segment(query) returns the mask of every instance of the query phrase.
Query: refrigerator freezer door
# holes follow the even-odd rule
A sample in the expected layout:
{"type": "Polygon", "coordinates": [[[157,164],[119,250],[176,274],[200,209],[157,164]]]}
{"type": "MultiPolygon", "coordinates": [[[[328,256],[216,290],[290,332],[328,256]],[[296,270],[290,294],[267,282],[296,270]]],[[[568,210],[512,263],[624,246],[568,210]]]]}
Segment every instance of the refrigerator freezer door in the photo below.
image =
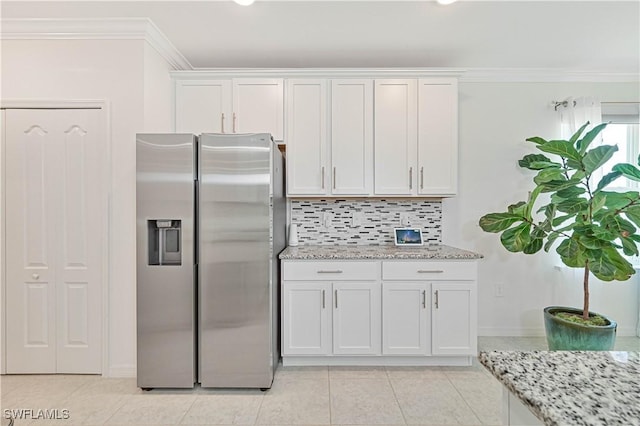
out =
{"type": "Polygon", "coordinates": [[[205,134],[200,137],[199,150],[200,171],[199,208],[199,381],[203,387],[248,387],[267,388],[272,385],[274,367],[272,309],[272,260],[271,235],[272,217],[270,196],[272,151],[274,147],[269,134],[229,135],[213,135],[205,134]]]}
{"type": "Polygon", "coordinates": [[[136,147],[137,163],[137,353],[137,370],[138,386],[144,388],[168,387],[175,388],[193,388],[195,380],[195,335],[194,228],[195,195],[194,184],[195,156],[195,139],[194,135],[174,134],[153,135],[149,134],[138,134],[136,147]]]}

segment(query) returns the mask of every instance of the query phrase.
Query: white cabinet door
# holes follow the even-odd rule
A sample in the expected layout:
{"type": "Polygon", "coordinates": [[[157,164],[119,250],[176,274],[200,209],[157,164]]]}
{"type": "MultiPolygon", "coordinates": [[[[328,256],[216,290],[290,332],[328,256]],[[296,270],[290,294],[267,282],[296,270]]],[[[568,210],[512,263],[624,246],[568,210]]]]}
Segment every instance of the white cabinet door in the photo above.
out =
{"type": "Polygon", "coordinates": [[[432,295],[432,354],[437,355],[477,355],[477,296],[475,283],[451,282],[433,282],[431,287],[432,295]]]}
{"type": "Polygon", "coordinates": [[[333,354],[372,355],[380,354],[381,334],[381,296],[379,283],[353,282],[334,282],[333,287],[333,354]]]}
{"type": "Polygon", "coordinates": [[[416,79],[406,80],[375,80],[375,107],[374,154],[375,160],[374,177],[375,195],[409,195],[416,194],[417,167],[417,100],[416,79]]]}
{"type": "Polygon", "coordinates": [[[457,191],[458,137],[457,126],[458,102],[457,79],[420,79],[418,93],[419,104],[418,109],[418,165],[419,171],[418,194],[423,195],[455,195],[457,191]]]}
{"type": "Polygon", "coordinates": [[[283,100],[284,96],[283,85],[283,79],[254,79],[244,78],[242,79],[233,79],[233,108],[232,127],[233,133],[270,133],[276,141],[283,141],[283,100]]]}
{"type": "Polygon", "coordinates": [[[176,81],[175,94],[175,129],[177,133],[232,133],[232,113],[231,80],[182,80],[176,81]]]}
{"type": "Polygon", "coordinates": [[[288,282],[283,283],[283,318],[282,322],[283,336],[282,355],[328,355],[331,351],[331,329],[330,325],[331,315],[331,282],[288,282]]]}
{"type": "Polygon", "coordinates": [[[331,81],[331,193],[337,195],[371,195],[373,187],[373,79],[348,79],[331,81]]]}
{"type": "Polygon", "coordinates": [[[427,355],[429,351],[430,320],[428,310],[430,306],[429,295],[429,285],[425,283],[385,282],[382,286],[382,299],[383,303],[382,310],[382,353],[386,355],[427,355]]]}
{"type": "Polygon", "coordinates": [[[327,170],[327,143],[326,134],[327,130],[326,113],[326,80],[298,79],[289,79],[287,83],[287,130],[286,134],[287,152],[287,189],[288,195],[328,195],[327,170]]]}
{"type": "Polygon", "coordinates": [[[102,314],[101,308],[103,249],[102,233],[105,196],[101,159],[105,156],[101,110],[91,109],[29,110],[6,110],[6,241],[6,265],[7,373],[76,373],[93,374],[101,372],[102,314]]]}

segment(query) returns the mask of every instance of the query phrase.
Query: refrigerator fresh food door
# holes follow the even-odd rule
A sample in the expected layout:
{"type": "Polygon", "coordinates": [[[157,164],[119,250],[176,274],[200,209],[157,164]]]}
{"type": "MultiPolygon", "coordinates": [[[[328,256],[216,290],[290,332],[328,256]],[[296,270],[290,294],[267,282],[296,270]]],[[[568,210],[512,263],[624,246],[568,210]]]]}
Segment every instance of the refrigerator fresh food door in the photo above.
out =
{"type": "Polygon", "coordinates": [[[136,143],[137,181],[136,189],[137,205],[137,376],[139,388],[193,388],[195,381],[195,302],[194,262],[195,164],[195,136],[183,134],[138,134],[136,143]]]}
{"type": "Polygon", "coordinates": [[[272,322],[272,254],[271,241],[272,211],[270,204],[272,150],[274,146],[269,134],[223,135],[204,134],[200,137],[199,152],[200,169],[199,194],[199,381],[203,387],[243,387],[270,388],[273,378],[273,340],[274,326],[272,322]]]}

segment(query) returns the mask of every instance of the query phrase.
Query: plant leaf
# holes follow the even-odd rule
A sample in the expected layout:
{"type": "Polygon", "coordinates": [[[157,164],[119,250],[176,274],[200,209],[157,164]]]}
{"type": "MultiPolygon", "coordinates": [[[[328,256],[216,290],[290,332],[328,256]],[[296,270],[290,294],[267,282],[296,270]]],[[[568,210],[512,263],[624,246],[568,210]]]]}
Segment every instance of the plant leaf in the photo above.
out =
{"type": "MultiPolygon", "coordinates": [[[[583,138],[579,140],[576,144],[578,150],[582,155],[586,151],[588,147],[592,142],[598,135],[607,125],[607,123],[603,123],[596,126],[587,133],[583,138]]],[[[590,123],[588,122],[584,126],[583,124],[583,128],[590,123]]]]}
{"type": "Polygon", "coordinates": [[[545,152],[558,155],[562,157],[574,160],[580,162],[582,158],[578,151],[577,151],[569,141],[559,140],[553,140],[541,145],[537,148],[545,152]]]}
{"type": "Polygon", "coordinates": [[[552,167],[557,168],[561,166],[559,163],[554,163],[547,157],[541,154],[528,154],[523,157],[518,163],[520,167],[527,168],[533,170],[538,170],[552,167]]]}
{"type": "Polygon", "coordinates": [[[561,256],[561,260],[568,266],[573,267],[581,267],[585,265],[587,260],[585,248],[581,245],[573,238],[569,238],[564,240],[558,247],[555,251],[561,256]]]}
{"type": "Polygon", "coordinates": [[[635,271],[631,264],[612,246],[589,254],[589,267],[591,271],[598,278],[604,281],[609,281],[616,280],[623,281],[629,279],[635,272],[635,271]]]}
{"type": "Polygon", "coordinates": [[[540,137],[529,137],[531,138],[527,138],[526,141],[531,142],[532,142],[539,145],[546,144],[547,142],[546,140],[540,137]]]}
{"type": "Polygon", "coordinates": [[[528,254],[533,254],[541,250],[543,246],[543,239],[539,238],[534,238],[523,249],[523,253],[528,254]]]}
{"type": "Polygon", "coordinates": [[[587,209],[588,203],[586,199],[582,198],[574,198],[565,200],[557,204],[557,210],[569,214],[575,214],[587,209]]]}
{"type": "Polygon", "coordinates": [[[503,231],[509,228],[513,224],[524,219],[522,216],[509,213],[490,213],[480,218],[479,223],[480,227],[486,232],[490,232],[495,233],[503,231]]]}
{"type": "Polygon", "coordinates": [[[632,221],[636,226],[640,227],[640,206],[632,206],[625,209],[624,208],[624,213],[630,221],[632,221]]]}
{"type": "Polygon", "coordinates": [[[614,171],[602,177],[602,178],[598,184],[596,190],[593,192],[595,193],[599,192],[622,175],[622,173],[618,171],[614,171]]]}
{"type": "Polygon", "coordinates": [[[553,232],[547,235],[547,241],[544,245],[544,248],[545,252],[549,252],[550,249],[554,243],[558,238],[561,234],[557,232],[553,232]]]}
{"type": "Polygon", "coordinates": [[[518,252],[522,251],[528,245],[530,241],[530,223],[522,223],[514,227],[506,230],[501,236],[501,241],[504,247],[509,251],[514,252],[518,252]]]}
{"type": "Polygon", "coordinates": [[[616,165],[611,169],[614,171],[620,172],[623,176],[629,179],[636,181],[640,181],[640,171],[637,167],[627,163],[621,163],[616,165]]]}
{"type": "MultiPolygon", "coordinates": [[[[575,144],[576,142],[580,137],[584,131],[585,129],[590,123],[588,120],[587,122],[580,127],[572,136],[569,141],[571,142],[569,143],[575,144]]],[[[578,149],[580,148],[579,146],[578,149]]]]}
{"type": "Polygon", "coordinates": [[[574,217],[576,215],[570,214],[566,215],[555,217],[552,221],[552,225],[555,226],[553,227],[558,226],[564,222],[574,217]]]}
{"type": "Polygon", "coordinates": [[[574,186],[559,190],[555,195],[560,198],[565,199],[573,198],[583,194],[584,192],[585,194],[585,189],[580,187],[574,186]]]}
{"type": "Polygon", "coordinates": [[[618,147],[614,145],[603,145],[595,148],[587,152],[582,161],[583,166],[584,164],[584,169],[587,174],[590,174],[611,159],[614,153],[618,151],[618,147]]]}
{"type": "Polygon", "coordinates": [[[606,194],[598,193],[593,196],[591,203],[591,213],[593,214],[595,213],[605,206],[606,200],[606,194]]]}
{"type": "Polygon", "coordinates": [[[515,204],[509,205],[507,209],[509,213],[520,216],[521,217],[525,217],[525,211],[527,206],[525,202],[521,201],[515,204]]]}
{"type": "Polygon", "coordinates": [[[565,176],[560,169],[554,168],[547,168],[539,171],[539,173],[533,178],[534,182],[538,185],[552,181],[557,181],[566,180],[565,176]]]}
{"type": "Polygon", "coordinates": [[[634,255],[636,256],[640,254],[637,247],[636,242],[632,239],[628,237],[621,237],[620,240],[622,244],[624,254],[630,256],[634,255]]]}

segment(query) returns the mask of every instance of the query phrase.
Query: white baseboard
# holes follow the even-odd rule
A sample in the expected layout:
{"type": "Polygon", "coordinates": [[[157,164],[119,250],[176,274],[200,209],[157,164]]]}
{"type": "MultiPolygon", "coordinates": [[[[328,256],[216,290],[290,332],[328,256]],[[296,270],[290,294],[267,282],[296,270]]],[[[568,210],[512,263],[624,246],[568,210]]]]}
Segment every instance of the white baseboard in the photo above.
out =
{"type": "MultiPolygon", "coordinates": [[[[478,332],[478,337],[545,337],[545,332],[544,328],[538,328],[494,327],[479,327],[478,332]]],[[[638,335],[634,327],[619,327],[616,334],[621,337],[630,337],[638,335]]]]}
{"type": "Polygon", "coordinates": [[[137,374],[135,365],[128,365],[119,365],[111,366],[106,374],[103,375],[103,377],[116,378],[135,378],[137,374]]]}

